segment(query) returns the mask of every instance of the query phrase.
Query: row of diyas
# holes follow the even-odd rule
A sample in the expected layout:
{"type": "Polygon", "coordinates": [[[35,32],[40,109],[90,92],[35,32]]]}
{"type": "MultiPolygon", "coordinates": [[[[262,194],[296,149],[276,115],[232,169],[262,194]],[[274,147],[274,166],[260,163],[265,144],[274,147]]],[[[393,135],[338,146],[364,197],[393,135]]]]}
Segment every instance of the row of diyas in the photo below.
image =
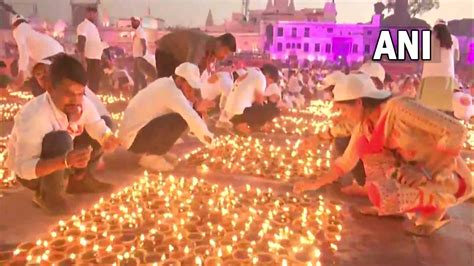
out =
{"type": "Polygon", "coordinates": [[[24,103],[33,98],[33,95],[29,92],[18,91],[14,91],[8,90],[5,95],[0,98],[0,122],[13,120],[14,117],[23,105],[24,103]]]}
{"type": "Polygon", "coordinates": [[[470,151],[474,151],[474,124],[469,122],[464,122],[466,123],[463,123],[467,129],[467,138],[466,142],[464,146],[465,149],[470,151]]]}
{"type": "Polygon", "coordinates": [[[304,116],[313,116],[320,117],[329,118],[340,115],[340,113],[339,112],[335,112],[333,108],[333,104],[331,101],[315,100],[311,101],[310,105],[303,109],[289,109],[288,112],[289,115],[304,116]]]}
{"type": "Polygon", "coordinates": [[[328,131],[333,125],[332,120],[328,119],[316,120],[318,119],[311,118],[292,116],[279,116],[272,121],[269,128],[263,129],[266,133],[290,135],[307,136],[313,135],[328,131]]]}
{"type": "Polygon", "coordinates": [[[300,150],[301,140],[294,141],[286,140],[280,145],[271,140],[250,137],[228,136],[222,136],[215,139],[212,149],[203,148],[199,148],[187,154],[180,160],[182,164],[197,166],[201,173],[206,173],[210,170],[234,174],[240,174],[293,182],[301,178],[315,177],[326,171],[330,168],[331,154],[331,144],[322,142],[312,150],[300,150]]]}
{"type": "Polygon", "coordinates": [[[135,265],[143,263],[154,265],[317,265],[334,262],[338,242],[341,238],[342,224],[341,206],[322,197],[293,196],[289,194],[277,195],[270,188],[266,191],[251,188],[248,184],[243,191],[237,191],[232,187],[220,187],[195,178],[181,178],[157,176],[149,176],[145,173],[143,178],[111,197],[108,201],[102,199],[89,210],[85,210],[66,221],[60,221],[48,234],[34,242],[21,243],[12,254],[4,253],[0,256],[0,264],[9,262],[13,265],[48,265],[52,264],[67,265],[87,265],[96,263],[104,265],[135,265]]]}
{"type": "Polygon", "coordinates": [[[109,105],[117,103],[124,103],[129,101],[131,99],[121,93],[117,96],[113,94],[99,94],[97,95],[104,104],[109,105]]]}
{"type": "Polygon", "coordinates": [[[17,184],[15,174],[11,171],[8,170],[7,163],[7,142],[10,136],[5,136],[7,137],[0,137],[0,189],[6,189],[14,187],[17,184]]]}

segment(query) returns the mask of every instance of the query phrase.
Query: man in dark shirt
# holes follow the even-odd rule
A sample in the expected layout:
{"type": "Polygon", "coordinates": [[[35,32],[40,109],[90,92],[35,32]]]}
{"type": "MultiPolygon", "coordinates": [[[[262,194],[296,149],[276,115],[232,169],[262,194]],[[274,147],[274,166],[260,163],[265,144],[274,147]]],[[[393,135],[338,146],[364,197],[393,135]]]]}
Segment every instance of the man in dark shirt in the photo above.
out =
{"type": "Polygon", "coordinates": [[[198,66],[201,73],[206,69],[209,69],[212,64],[217,60],[223,60],[231,53],[236,52],[236,42],[235,38],[232,34],[227,33],[217,37],[210,36],[203,32],[198,30],[180,30],[168,34],[162,37],[157,43],[158,47],[155,54],[157,72],[158,78],[172,76],[177,66],[185,62],[189,62],[198,66]]]}

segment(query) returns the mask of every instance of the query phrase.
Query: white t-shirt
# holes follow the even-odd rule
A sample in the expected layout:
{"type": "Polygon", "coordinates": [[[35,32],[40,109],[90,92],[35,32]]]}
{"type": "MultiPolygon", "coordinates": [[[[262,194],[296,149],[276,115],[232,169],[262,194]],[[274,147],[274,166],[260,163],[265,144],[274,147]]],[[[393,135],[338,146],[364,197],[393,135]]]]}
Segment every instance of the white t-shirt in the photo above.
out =
{"type": "Polygon", "coordinates": [[[13,36],[17,44],[19,53],[19,59],[18,63],[20,71],[26,71],[35,63],[48,57],[64,52],[63,46],[57,41],[53,38],[45,34],[35,31],[28,23],[22,23],[13,30],[13,36]],[[30,62],[30,58],[33,62],[30,62]]]}
{"type": "Polygon", "coordinates": [[[225,112],[228,118],[238,115],[243,114],[245,109],[252,106],[256,99],[255,98],[256,94],[264,95],[266,86],[266,81],[265,77],[261,71],[257,68],[248,68],[247,72],[242,80],[237,80],[228,96],[225,108],[225,112]]]}
{"type": "Polygon", "coordinates": [[[459,58],[459,45],[458,41],[456,37],[452,35],[452,39],[453,43],[451,49],[448,49],[440,47],[440,41],[433,34],[432,36],[431,44],[432,60],[430,61],[425,61],[423,67],[423,71],[422,78],[431,77],[450,77],[455,78],[455,63],[459,58]]]}
{"type": "Polygon", "coordinates": [[[206,136],[213,137],[213,135],[208,129],[206,124],[193,108],[180,89],[178,89],[173,79],[169,77],[165,77],[156,80],[140,91],[131,99],[125,111],[118,134],[119,139],[121,140],[124,147],[128,149],[133,143],[139,131],[152,120],[163,115],[174,113],[180,114],[196,137],[203,143],[207,144],[205,138],[206,136]]]}
{"type": "Polygon", "coordinates": [[[219,95],[226,96],[230,93],[233,85],[233,82],[231,74],[227,72],[219,72],[214,74],[219,78],[213,83],[209,83],[209,75],[205,75],[206,70],[202,76],[203,85],[201,89],[201,95],[203,99],[212,100],[216,99],[219,95]]]}
{"type": "Polygon", "coordinates": [[[144,30],[140,25],[135,31],[135,33],[133,37],[132,52],[133,57],[135,58],[142,57],[146,51],[143,51],[142,42],[141,44],[141,39],[145,39],[145,44],[147,40],[145,31],[144,30]]]}
{"type": "Polygon", "coordinates": [[[77,30],[77,35],[86,37],[85,47],[85,51],[84,51],[86,59],[95,59],[100,60],[104,49],[104,44],[102,43],[98,29],[95,24],[90,21],[86,19],[78,25],[77,30]]]}
{"type": "Polygon", "coordinates": [[[278,95],[281,100],[281,95],[282,93],[281,88],[275,83],[273,83],[269,85],[265,90],[264,96],[269,97],[274,95],[278,95]]]}

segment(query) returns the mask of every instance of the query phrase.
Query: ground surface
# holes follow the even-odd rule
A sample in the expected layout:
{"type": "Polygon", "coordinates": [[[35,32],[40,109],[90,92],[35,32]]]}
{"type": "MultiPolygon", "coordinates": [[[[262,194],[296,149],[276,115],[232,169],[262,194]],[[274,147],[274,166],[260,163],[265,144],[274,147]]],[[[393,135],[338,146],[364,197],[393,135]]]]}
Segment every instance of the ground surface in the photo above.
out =
{"type": "MultiPolygon", "coordinates": [[[[405,234],[402,228],[402,219],[388,218],[379,218],[363,216],[354,212],[352,207],[369,202],[362,198],[350,198],[343,195],[339,192],[339,185],[334,185],[320,191],[324,196],[344,202],[345,216],[343,227],[342,241],[338,245],[339,249],[335,265],[359,265],[363,266],[372,265],[425,265],[429,266],[442,265],[462,266],[474,265],[474,207],[472,203],[466,203],[451,210],[450,214],[452,222],[431,237],[425,238],[414,237],[405,234]]],[[[19,242],[35,240],[37,235],[45,232],[60,219],[65,219],[69,217],[49,217],[34,207],[31,201],[32,193],[24,189],[18,191],[4,194],[0,201],[0,250],[13,249],[19,242]]],[[[111,182],[117,185],[117,190],[131,183],[138,178],[143,171],[137,165],[137,159],[123,150],[107,157],[107,171],[98,173],[100,179],[111,182]]],[[[218,176],[211,173],[204,177],[211,182],[228,185],[228,183],[241,188],[247,183],[264,188],[271,187],[276,191],[283,193],[291,190],[291,186],[254,178],[234,176],[230,177],[224,175],[218,176]]],[[[82,195],[68,198],[75,212],[90,206],[101,197],[107,197],[107,195],[82,195]]],[[[203,176],[192,169],[181,169],[176,170],[176,176],[203,176]]],[[[175,150],[177,154],[182,154],[196,146],[192,141],[186,144],[178,145],[175,150]]]]}

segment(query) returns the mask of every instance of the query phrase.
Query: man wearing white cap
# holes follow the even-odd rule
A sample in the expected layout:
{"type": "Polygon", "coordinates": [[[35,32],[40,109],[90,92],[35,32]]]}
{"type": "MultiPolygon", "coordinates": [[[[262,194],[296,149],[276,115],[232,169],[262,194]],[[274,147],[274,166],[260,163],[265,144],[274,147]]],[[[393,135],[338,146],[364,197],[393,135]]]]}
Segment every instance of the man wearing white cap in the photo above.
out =
{"type": "Polygon", "coordinates": [[[384,89],[385,74],[385,70],[381,64],[374,62],[369,61],[369,62],[364,63],[359,69],[359,71],[366,74],[370,76],[370,77],[374,83],[377,89],[382,90],[384,89]]]}
{"type": "Polygon", "coordinates": [[[449,31],[446,22],[442,20],[438,20],[433,28],[431,36],[431,47],[432,57],[430,61],[424,61],[423,66],[422,79],[418,96],[419,101],[429,107],[438,110],[451,113],[453,110],[452,102],[454,90],[459,87],[455,75],[455,64],[459,59],[459,45],[457,40],[449,31]]]}
{"type": "Polygon", "coordinates": [[[314,181],[296,183],[294,192],[318,189],[322,186],[333,182],[350,172],[360,158],[363,162],[367,175],[366,186],[373,209],[363,209],[377,215],[403,215],[407,216],[406,231],[416,235],[429,235],[450,221],[445,218],[447,209],[463,202],[472,196],[473,180],[470,171],[460,155],[466,136],[466,129],[459,122],[447,115],[426,107],[407,97],[399,97],[391,98],[391,92],[376,89],[368,77],[362,74],[351,74],[343,82],[336,84],[334,91],[334,106],[341,110],[343,116],[358,124],[353,131],[349,145],[343,155],[336,160],[334,166],[327,175],[314,181]]]}
{"type": "Polygon", "coordinates": [[[82,61],[86,63],[88,78],[88,87],[95,93],[97,93],[99,89],[100,81],[103,71],[101,67],[101,60],[103,51],[106,45],[102,41],[97,26],[95,25],[97,18],[97,7],[88,7],[87,10],[86,17],[82,23],[77,26],[77,33],[78,39],[77,48],[82,61]]]}
{"type": "Polygon", "coordinates": [[[139,65],[139,61],[138,59],[143,57],[147,52],[147,41],[146,34],[142,26],[141,27],[141,22],[139,17],[133,16],[135,17],[131,17],[131,25],[133,29],[135,29],[133,36],[132,45],[132,55],[134,59],[134,69],[133,74],[135,94],[141,89],[147,86],[145,76],[140,72],[139,65]]]}
{"type": "Polygon", "coordinates": [[[143,168],[158,171],[171,171],[174,167],[171,161],[177,158],[168,152],[188,127],[201,142],[207,145],[212,143],[213,134],[208,129],[205,123],[193,106],[202,112],[206,111],[206,107],[202,107],[193,90],[201,87],[200,72],[196,65],[187,62],[178,66],[175,71],[175,75],[158,79],[150,84],[131,99],[125,111],[123,120],[119,129],[119,137],[122,141],[125,148],[134,153],[142,155],[139,162],[143,168]]]}
{"type": "Polygon", "coordinates": [[[19,59],[18,64],[19,70],[19,74],[15,83],[18,87],[22,86],[33,65],[42,60],[54,57],[55,56],[64,53],[64,49],[60,43],[50,36],[36,31],[29,25],[25,18],[19,15],[15,15],[12,20],[13,36],[17,44],[19,53],[19,59]]]}
{"type": "Polygon", "coordinates": [[[266,80],[264,75],[260,69],[253,67],[249,67],[234,83],[234,85],[229,95],[224,109],[220,116],[219,120],[216,126],[222,128],[228,128],[235,127],[238,131],[246,134],[250,133],[249,121],[253,115],[253,110],[259,105],[263,105],[264,101],[264,94],[266,86],[266,80]]]}

